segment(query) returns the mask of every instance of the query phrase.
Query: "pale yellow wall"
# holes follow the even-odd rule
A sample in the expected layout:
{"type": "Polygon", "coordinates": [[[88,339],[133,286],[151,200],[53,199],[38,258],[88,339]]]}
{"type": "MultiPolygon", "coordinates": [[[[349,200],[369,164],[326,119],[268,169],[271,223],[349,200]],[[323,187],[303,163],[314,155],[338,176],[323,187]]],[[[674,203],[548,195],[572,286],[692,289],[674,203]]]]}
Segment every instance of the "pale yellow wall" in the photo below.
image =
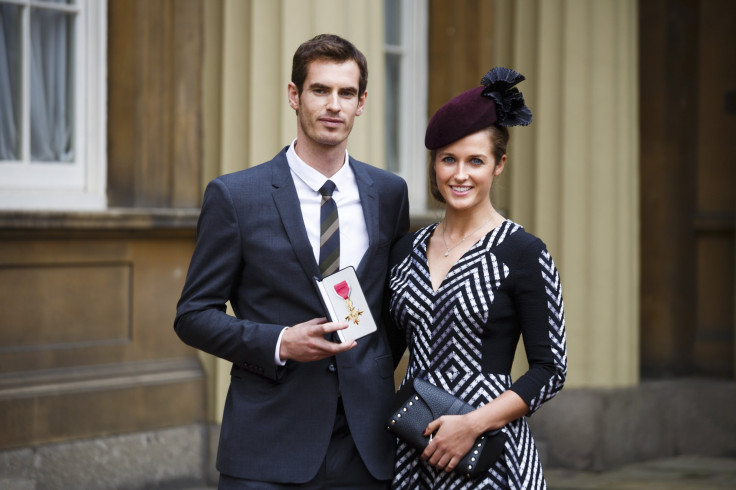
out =
{"type": "Polygon", "coordinates": [[[639,377],[639,265],[637,5],[636,0],[495,0],[503,16],[495,20],[507,27],[499,29],[498,56],[529,78],[521,87],[535,119],[529,128],[513,129],[508,169],[511,175],[511,216],[546,241],[561,274],[565,304],[569,363],[568,387],[613,387],[637,384],[639,377]]]}
{"type": "Polygon", "coordinates": [[[222,95],[223,85],[222,81],[223,59],[223,3],[219,1],[205,1],[204,6],[204,45],[203,68],[203,145],[203,178],[201,184],[203,190],[206,183],[220,174],[222,121],[222,95]]]}
{"type": "Polygon", "coordinates": [[[270,159],[295,137],[296,123],[294,112],[289,106],[286,91],[290,77],[292,57],[299,44],[319,33],[334,33],[348,38],[366,55],[369,65],[368,99],[365,113],[357,119],[347,148],[354,157],[382,167],[384,150],[383,122],[383,28],[381,0],[222,0],[208,3],[206,15],[217,17],[211,27],[219,23],[222,27],[217,34],[208,33],[208,38],[223,51],[221,67],[212,66],[213,71],[221,73],[221,99],[210,108],[219,113],[221,124],[219,128],[212,124],[209,137],[219,140],[221,155],[220,172],[232,172],[270,159]]]}

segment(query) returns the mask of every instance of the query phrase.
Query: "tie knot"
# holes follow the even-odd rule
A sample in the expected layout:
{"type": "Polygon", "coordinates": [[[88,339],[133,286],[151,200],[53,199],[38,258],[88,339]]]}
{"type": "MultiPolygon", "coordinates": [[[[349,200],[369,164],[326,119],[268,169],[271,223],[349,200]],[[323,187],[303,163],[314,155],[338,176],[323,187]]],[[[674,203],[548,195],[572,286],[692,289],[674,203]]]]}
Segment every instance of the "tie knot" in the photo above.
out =
{"type": "Polygon", "coordinates": [[[327,197],[331,197],[336,187],[335,183],[330,180],[327,180],[324,185],[320,188],[319,192],[320,192],[322,196],[327,197]]]}

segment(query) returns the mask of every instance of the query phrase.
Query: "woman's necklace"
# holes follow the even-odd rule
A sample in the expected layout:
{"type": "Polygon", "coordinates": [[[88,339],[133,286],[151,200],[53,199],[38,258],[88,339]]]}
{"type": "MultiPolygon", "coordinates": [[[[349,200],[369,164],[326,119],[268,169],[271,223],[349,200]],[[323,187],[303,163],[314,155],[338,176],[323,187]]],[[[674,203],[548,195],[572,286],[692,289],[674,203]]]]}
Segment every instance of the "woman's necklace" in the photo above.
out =
{"type": "Polygon", "coordinates": [[[479,226],[466,235],[457,243],[451,247],[448,247],[445,238],[445,227],[447,221],[443,220],[443,226],[442,235],[443,243],[446,249],[444,256],[448,258],[450,251],[457,247],[469,237],[475,233],[492,220],[493,215],[484,222],[479,226]]]}

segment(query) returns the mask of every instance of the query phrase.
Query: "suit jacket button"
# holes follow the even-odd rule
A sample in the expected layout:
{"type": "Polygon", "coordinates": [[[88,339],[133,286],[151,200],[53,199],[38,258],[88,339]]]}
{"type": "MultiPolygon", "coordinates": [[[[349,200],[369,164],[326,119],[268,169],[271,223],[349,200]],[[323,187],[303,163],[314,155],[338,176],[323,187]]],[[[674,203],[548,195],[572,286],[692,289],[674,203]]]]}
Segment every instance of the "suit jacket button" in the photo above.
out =
{"type": "Polygon", "coordinates": [[[337,372],[337,368],[333,361],[331,362],[328,367],[328,370],[333,373],[337,372]]]}

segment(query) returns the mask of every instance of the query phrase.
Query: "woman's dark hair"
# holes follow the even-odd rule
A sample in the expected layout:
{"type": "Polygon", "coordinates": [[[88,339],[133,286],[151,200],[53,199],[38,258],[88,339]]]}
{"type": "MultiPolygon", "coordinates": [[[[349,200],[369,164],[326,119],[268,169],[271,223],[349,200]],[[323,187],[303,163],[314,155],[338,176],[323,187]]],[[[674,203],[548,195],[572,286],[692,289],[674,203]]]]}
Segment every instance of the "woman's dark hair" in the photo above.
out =
{"type": "MultiPolygon", "coordinates": [[[[507,148],[510,136],[509,132],[507,127],[494,124],[482,130],[488,134],[492,147],[492,151],[494,159],[494,164],[497,164],[507,152],[507,148]]],[[[435,161],[438,150],[431,150],[428,169],[431,195],[438,201],[444,204],[445,200],[438,188],[435,169],[435,161]]]]}
{"type": "Polygon", "coordinates": [[[368,74],[367,61],[363,53],[350,42],[336,35],[328,34],[320,34],[300,45],[293,57],[291,80],[296,86],[300,95],[302,93],[303,85],[307,75],[309,64],[314,61],[325,60],[340,63],[352,60],[356,62],[360,70],[359,87],[359,95],[363,94],[367,88],[368,74]]]}

